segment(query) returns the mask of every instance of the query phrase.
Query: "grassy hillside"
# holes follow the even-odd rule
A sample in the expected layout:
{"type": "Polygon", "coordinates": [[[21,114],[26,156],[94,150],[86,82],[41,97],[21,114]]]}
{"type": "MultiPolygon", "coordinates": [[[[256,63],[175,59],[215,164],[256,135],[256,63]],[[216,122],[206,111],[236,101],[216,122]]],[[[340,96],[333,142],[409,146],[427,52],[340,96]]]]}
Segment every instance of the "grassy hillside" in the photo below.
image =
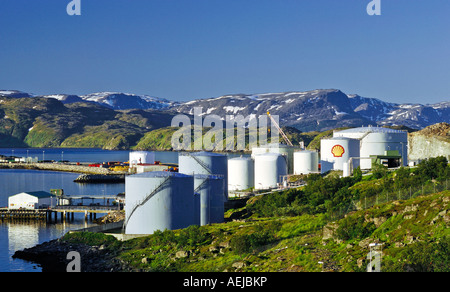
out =
{"type": "Polygon", "coordinates": [[[174,113],[151,110],[134,110],[116,111],[91,103],[83,102],[64,105],[59,100],[43,98],[23,98],[19,99],[0,97],[0,147],[91,147],[109,149],[129,149],[137,144],[144,135],[153,130],[170,125],[174,113]]]}
{"type": "MultiPolygon", "coordinates": [[[[172,150],[171,139],[174,132],[179,129],[170,127],[172,119],[177,113],[167,111],[151,110],[113,110],[93,103],[83,102],[64,104],[55,99],[39,98],[17,98],[0,97],[0,147],[79,147],[111,149],[168,150],[172,150]]],[[[306,147],[319,132],[303,133],[292,127],[282,127],[293,144],[297,146],[300,141],[304,141],[306,147]]],[[[248,129],[245,134],[245,146],[248,151],[248,129]]],[[[224,144],[223,149],[226,149],[225,138],[225,128],[223,132],[224,144]]],[[[202,134],[204,135],[211,129],[205,127],[202,134]]],[[[234,142],[237,150],[237,135],[234,142]]],[[[281,135],[279,140],[283,142],[281,135]]]]}
{"type": "MultiPolygon", "coordinates": [[[[374,184],[382,184],[384,180],[392,180],[391,184],[404,188],[409,183],[404,169],[379,176],[375,173],[365,177],[339,178],[333,175],[326,177],[311,176],[307,186],[250,199],[245,206],[237,210],[230,210],[226,213],[227,223],[209,225],[200,227],[196,226],[174,231],[159,231],[152,235],[123,242],[119,242],[106,235],[100,243],[97,234],[95,245],[104,245],[124,271],[235,271],[251,272],[264,271],[365,271],[368,261],[369,243],[383,243],[381,271],[450,271],[450,215],[449,210],[450,190],[439,191],[440,187],[448,186],[449,168],[447,160],[437,159],[424,164],[408,174],[422,185],[431,182],[435,184],[429,193],[416,193],[399,199],[392,197],[385,202],[366,207],[357,203],[361,198],[370,197],[370,190],[374,184]],[[415,176],[420,174],[420,180],[415,176]]],[[[64,241],[89,243],[89,234],[78,233],[65,236],[64,241]]]]}

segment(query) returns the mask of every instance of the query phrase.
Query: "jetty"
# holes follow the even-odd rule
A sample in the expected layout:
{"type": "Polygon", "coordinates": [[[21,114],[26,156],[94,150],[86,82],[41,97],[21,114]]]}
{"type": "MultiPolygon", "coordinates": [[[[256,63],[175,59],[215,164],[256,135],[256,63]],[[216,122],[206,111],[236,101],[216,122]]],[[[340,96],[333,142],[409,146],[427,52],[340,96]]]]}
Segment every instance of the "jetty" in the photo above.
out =
{"type": "Polygon", "coordinates": [[[95,219],[98,213],[103,213],[105,214],[114,211],[123,210],[123,204],[118,201],[117,196],[85,197],[87,196],[81,197],[74,196],[66,197],[62,196],[60,200],[62,202],[70,202],[75,199],[82,200],[83,203],[85,200],[90,201],[99,200],[103,199],[105,202],[110,200],[112,201],[116,199],[119,203],[115,205],[111,204],[105,204],[95,203],[85,204],[81,203],[74,205],[69,204],[55,205],[57,206],[38,209],[22,209],[0,208],[0,221],[10,221],[14,220],[21,221],[45,221],[48,223],[58,223],[58,215],[60,216],[61,222],[74,219],[74,213],[83,213],[86,222],[89,218],[91,221],[95,219]]]}
{"type": "Polygon", "coordinates": [[[20,209],[16,209],[0,208],[0,219],[1,221],[8,220],[26,220],[24,221],[31,220],[47,220],[48,218],[48,214],[49,214],[47,210],[38,209],[36,210],[20,209]]]}
{"type": "Polygon", "coordinates": [[[70,172],[83,174],[104,175],[112,175],[110,174],[119,175],[123,175],[127,173],[126,171],[114,171],[107,168],[99,167],[91,167],[87,165],[71,163],[0,163],[0,168],[7,169],[19,169],[42,170],[53,171],[70,172]]]}

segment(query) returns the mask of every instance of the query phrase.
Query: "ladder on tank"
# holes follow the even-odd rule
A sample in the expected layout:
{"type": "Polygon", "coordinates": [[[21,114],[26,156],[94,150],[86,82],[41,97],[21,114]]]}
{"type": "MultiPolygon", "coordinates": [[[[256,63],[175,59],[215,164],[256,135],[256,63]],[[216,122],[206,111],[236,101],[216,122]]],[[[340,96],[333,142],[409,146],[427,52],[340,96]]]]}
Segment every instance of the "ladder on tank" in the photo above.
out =
{"type": "Polygon", "coordinates": [[[162,190],[166,188],[169,184],[170,176],[167,176],[164,181],[149,194],[142,200],[134,205],[130,213],[127,217],[124,222],[123,229],[125,232],[125,229],[130,219],[135,211],[140,207],[144,205],[155,195],[162,190]]]}
{"type": "Polygon", "coordinates": [[[195,156],[190,154],[191,153],[186,153],[184,154],[192,158],[201,166],[206,170],[208,174],[213,174],[210,168],[206,163],[199,159],[195,156]]]}

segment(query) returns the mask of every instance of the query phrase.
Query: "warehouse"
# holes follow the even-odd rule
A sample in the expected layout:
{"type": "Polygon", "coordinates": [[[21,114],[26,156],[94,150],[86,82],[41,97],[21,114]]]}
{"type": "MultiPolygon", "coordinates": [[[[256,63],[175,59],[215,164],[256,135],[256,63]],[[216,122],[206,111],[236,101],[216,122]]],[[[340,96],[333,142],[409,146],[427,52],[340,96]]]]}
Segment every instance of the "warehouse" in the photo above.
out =
{"type": "Polygon", "coordinates": [[[345,137],[359,140],[360,148],[359,152],[361,169],[371,169],[372,167],[373,156],[386,156],[388,151],[392,157],[393,153],[400,156],[399,162],[399,166],[407,166],[408,164],[407,154],[408,142],[407,132],[405,131],[379,127],[363,127],[350,129],[334,132],[333,136],[336,138],[341,138],[345,137]]]}
{"type": "Polygon", "coordinates": [[[57,200],[56,196],[46,192],[42,191],[38,192],[24,192],[8,197],[8,209],[26,209],[31,210],[45,208],[52,207],[56,206],[57,200]]]}

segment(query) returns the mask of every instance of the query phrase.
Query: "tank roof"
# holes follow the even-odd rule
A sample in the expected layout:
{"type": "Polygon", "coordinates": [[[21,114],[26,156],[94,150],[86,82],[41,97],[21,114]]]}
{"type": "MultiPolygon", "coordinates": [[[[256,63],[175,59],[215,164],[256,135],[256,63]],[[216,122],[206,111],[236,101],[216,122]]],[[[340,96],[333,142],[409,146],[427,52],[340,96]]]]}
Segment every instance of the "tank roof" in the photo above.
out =
{"type": "Polygon", "coordinates": [[[240,156],[242,157],[236,157],[230,158],[227,160],[252,160],[252,158],[248,156],[240,156]]]}
{"type": "Polygon", "coordinates": [[[354,128],[338,131],[334,132],[337,133],[365,133],[369,132],[376,133],[403,133],[407,132],[403,130],[390,129],[392,128],[377,127],[367,126],[369,127],[364,127],[354,128]]]}
{"type": "Polygon", "coordinates": [[[200,152],[180,152],[179,155],[184,156],[227,156],[224,154],[217,153],[211,152],[202,151],[200,152]]]}
{"type": "Polygon", "coordinates": [[[328,138],[324,138],[320,140],[358,140],[358,139],[346,137],[330,137],[328,138]]]}
{"type": "Polygon", "coordinates": [[[280,143],[268,143],[270,144],[266,144],[258,146],[252,147],[252,149],[257,148],[299,148],[295,146],[292,146],[280,143]]]}
{"type": "Polygon", "coordinates": [[[219,175],[203,174],[195,174],[193,175],[195,179],[223,179],[224,177],[223,175],[219,175]]]}
{"type": "Polygon", "coordinates": [[[304,149],[306,150],[295,151],[294,153],[317,153],[317,151],[315,150],[308,150],[304,149]]]}
{"type": "Polygon", "coordinates": [[[283,156],[283,154],[279,153],[265,152],[267,153],[264,153],[256,154],[255,157],[274,157],[283,156]]]}
{"type": "Polygon", "coordinates": [[[129,177],[138,178],[145,178],[164,177],[193,177],[190,175],[175,172],[161,171],[152,171],[150,172],[146,172],[129,176],[129,177]]]}

